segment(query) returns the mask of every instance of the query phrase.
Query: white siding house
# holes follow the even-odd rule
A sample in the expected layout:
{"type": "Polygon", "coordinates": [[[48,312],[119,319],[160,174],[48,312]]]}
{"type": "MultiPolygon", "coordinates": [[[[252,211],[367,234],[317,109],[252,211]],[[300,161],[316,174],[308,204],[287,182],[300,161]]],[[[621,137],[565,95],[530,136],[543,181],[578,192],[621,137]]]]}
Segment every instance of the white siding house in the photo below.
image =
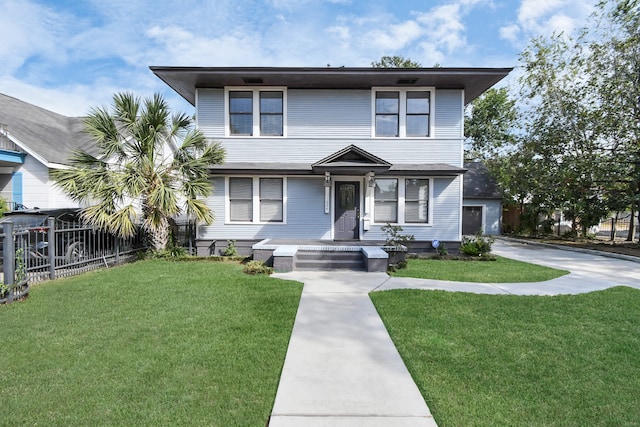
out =
{"type": "Polygon", "coordinates": [[[84,119],[64,116],[0,93],[0,195],[9,204],[10,208],[20,207],[48,209],[53,208],[78,207],[77,203],[72,201],[54,185],[50,175],[52,169],[64,168],[72,151],[77,148],[82,148],[90,152],[94,152],[91,140],[82,132],[84,119]]]}
{"type": "Polygon", "coordinates": [[[240,68],[150,67],[155,74],[195,106],[197,125],[210,139],[220,142],[226,151],[225,163],[211,167],[211,178],[216,190],[207,202],[217,215],[215,224],[198,226],[199,254],[220,252],[228,240],[242,241],[249,245],[265,239],[376,242],[385,240],[381,228],[388,223],[401,225],[405,233],[415,235],[414,249],[428,250],[433,239],[447,242],[448,247],[456,247],[462,236],[463,186],[463,114],[465,105],[506,76],[511,69],[461,68],[376,69],[368,68],[240,68]]]}

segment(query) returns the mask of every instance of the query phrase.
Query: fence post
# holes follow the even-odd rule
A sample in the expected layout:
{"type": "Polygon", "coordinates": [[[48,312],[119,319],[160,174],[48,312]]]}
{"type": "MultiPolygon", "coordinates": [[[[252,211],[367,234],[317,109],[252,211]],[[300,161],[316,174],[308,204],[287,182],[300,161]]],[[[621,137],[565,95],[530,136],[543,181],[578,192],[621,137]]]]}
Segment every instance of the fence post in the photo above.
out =
{"type": "Polygon", "coordinates": [[[9,287],[9,293],[7,297],[7,303],[11,303],[13,300],[13,288],[15,280],[15,255],[14,232],[13,234],[14,226],[13,221],[6,221],[3,226],[4,237],[3,246],[3,264],[4,284],[9,287]]]}
{"type": "Polygon", "coordinates": [[[48,250],[49,270],[50,280],[54,280],[56,277],[56,267],[55,263],[56,255],[56,250],[55,227],[55,221],[54,217],[48,217],[48,250]]]}
{"type": "Polygon", "coordinates": [[[114,236],[115,240],[115,265],[119,265],[120,263],[120,237],[116,236],[114,236]]]}

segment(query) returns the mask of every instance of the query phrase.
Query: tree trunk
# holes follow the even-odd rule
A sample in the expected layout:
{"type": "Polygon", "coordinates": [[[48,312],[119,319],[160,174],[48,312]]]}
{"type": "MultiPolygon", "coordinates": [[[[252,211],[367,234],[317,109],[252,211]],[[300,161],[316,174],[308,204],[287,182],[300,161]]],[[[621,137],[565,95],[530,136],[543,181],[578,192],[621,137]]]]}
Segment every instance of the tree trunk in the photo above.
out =
{"type": "Polygon", "coordinates": [[[170,232],[169,227],[169,221],[165,218],[157,228],[151,229],[149,231],[151,239],[151,243],[155,251],[161,251],[166,249],[168,244],[170,232]]]}

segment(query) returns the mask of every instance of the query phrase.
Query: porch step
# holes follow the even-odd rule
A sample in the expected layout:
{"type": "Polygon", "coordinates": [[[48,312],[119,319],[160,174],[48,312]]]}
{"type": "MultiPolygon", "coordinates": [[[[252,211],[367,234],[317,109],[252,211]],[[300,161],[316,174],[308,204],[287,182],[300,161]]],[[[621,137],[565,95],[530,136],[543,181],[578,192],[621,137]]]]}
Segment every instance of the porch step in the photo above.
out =
{"type": "Polygon", "coordinates": [[[295,257],[294,270],[334,270],[338,269],[359,270],[366,270],[365,260],[361,251],[320,251],[298,250],[295,257]]]}

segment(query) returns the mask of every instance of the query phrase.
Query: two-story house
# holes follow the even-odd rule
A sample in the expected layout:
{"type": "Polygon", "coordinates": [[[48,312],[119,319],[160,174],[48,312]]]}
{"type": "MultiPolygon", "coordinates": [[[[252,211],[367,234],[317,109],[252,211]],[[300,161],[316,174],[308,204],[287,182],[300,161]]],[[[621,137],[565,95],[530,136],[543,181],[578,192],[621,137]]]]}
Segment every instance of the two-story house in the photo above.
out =
{"type": "Polygon", "coordinates": [[[220,142],[226,150],[226,163],[210,168],[215,191],[208,201],[216,216],[215,224],[198,226],[199,254],[217,253],[231,240],[252,245],[267,239],[292,242],[380,242],[386,240],[380,228],[389,223],[400,225],[406,234],[415,235],[414,250],[429,250],[435,238],[454,248],[462,239],[464,107],[512,71],[508,68],[428,68],[406,69],[358,68],[268,68],[150,67],[154,73],[195,107],[197,126],[207,137],[220,142]]]}

